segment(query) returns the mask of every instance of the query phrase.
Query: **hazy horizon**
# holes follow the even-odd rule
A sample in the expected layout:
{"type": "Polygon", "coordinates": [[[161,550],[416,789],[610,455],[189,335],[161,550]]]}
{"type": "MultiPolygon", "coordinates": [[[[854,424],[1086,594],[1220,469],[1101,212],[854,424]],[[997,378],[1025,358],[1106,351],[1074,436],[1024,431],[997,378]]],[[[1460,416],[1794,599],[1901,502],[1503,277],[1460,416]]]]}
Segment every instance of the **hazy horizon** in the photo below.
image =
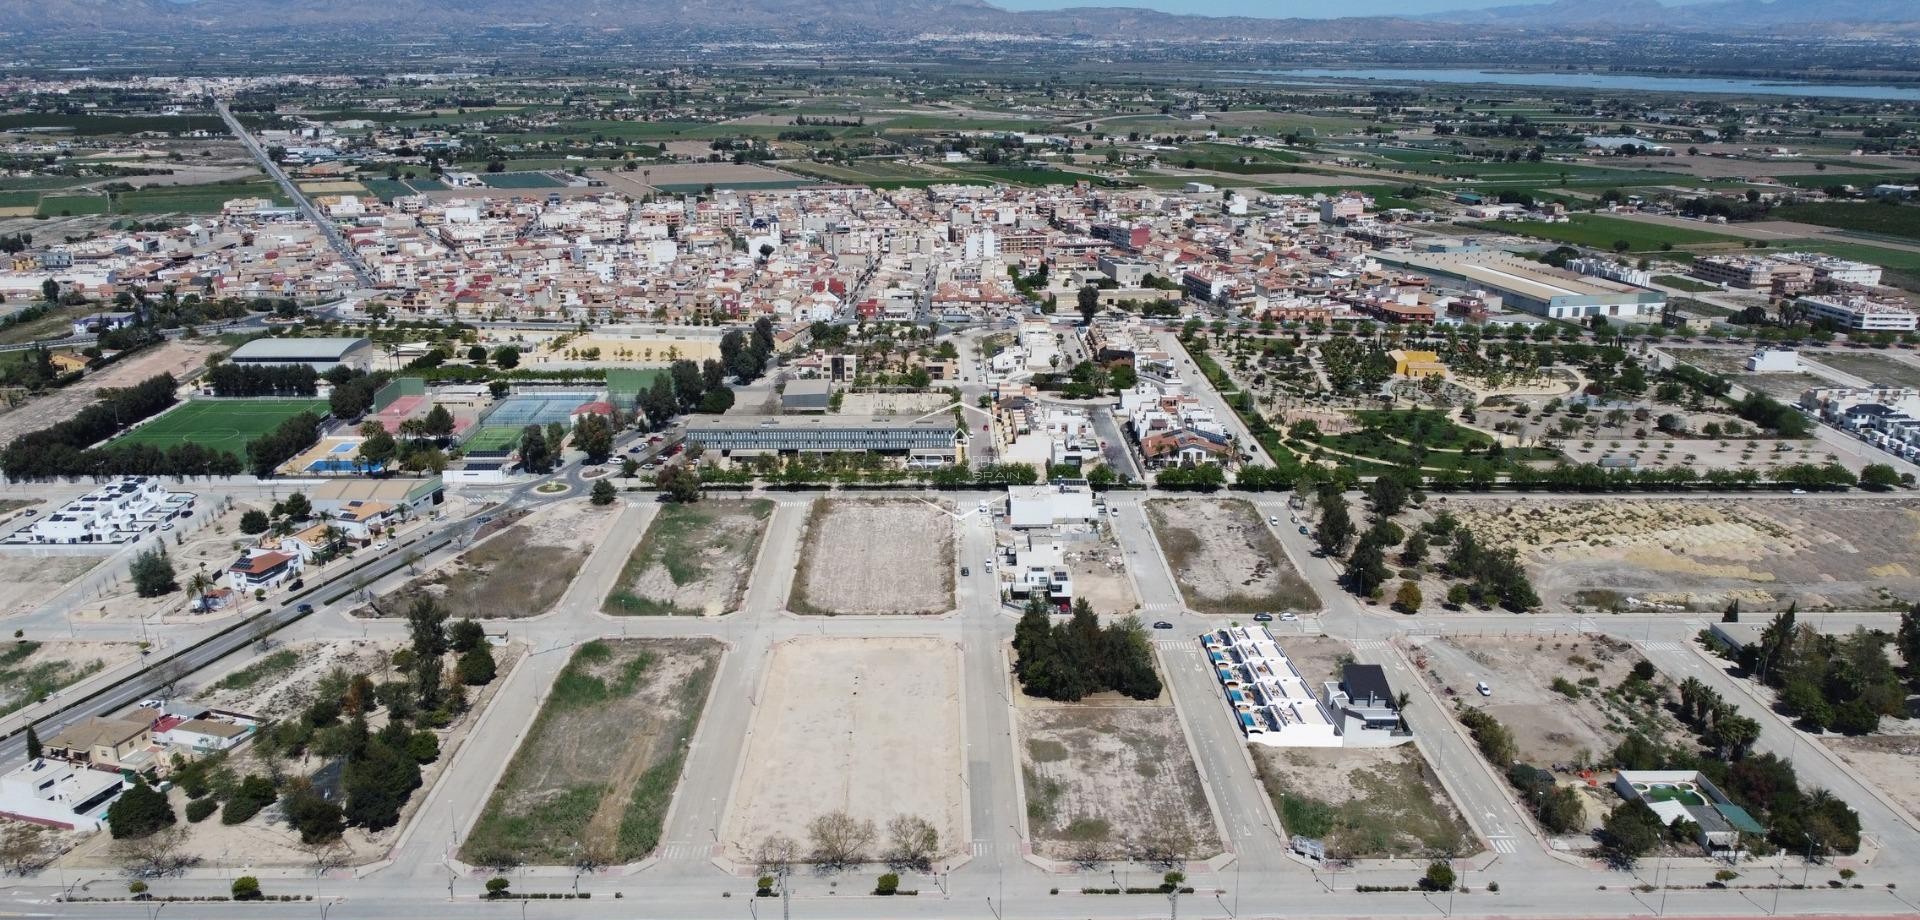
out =
{"type": "MultiPolygon", "coordinates": [[[[1147,8],[1169,13],[1211,16],[1246,16],[1266,18],[1334,18],[1359,16],[1422,15],[1449,11],[1547,3],[1552,0],[987,0],[998,6],[1012,10],[1052,10],[1089,6],[1121,6],[1147,8]]],[[[1670,5],[1683,5],[1699,0],[1663,0],[1670,5]]]]}

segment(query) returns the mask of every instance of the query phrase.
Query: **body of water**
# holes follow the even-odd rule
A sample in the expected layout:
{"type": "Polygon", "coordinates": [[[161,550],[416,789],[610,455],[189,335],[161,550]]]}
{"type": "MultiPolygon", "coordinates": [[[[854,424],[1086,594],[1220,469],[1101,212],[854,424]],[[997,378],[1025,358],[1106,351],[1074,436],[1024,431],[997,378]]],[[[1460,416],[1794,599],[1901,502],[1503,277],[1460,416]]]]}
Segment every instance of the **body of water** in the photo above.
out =
{"type": "Polygon", "coordinates": [[[1571,89],[1671,92],[1675,93],[1820,97],[1892,101],[1920,101],[1920,87],[1870,84],[1818,84],[1801,82],[1699,77],[1672,77],[1638,74],[1551,72],[1508,72],[1468,69],[1426,68],[1375,68],[1353,69],[1310,68],[1249,72],[1271,78],[1284,78],[1283,82],[1337,79],[1411,84],[1426,83],[1478,84],[1571,89]]]}

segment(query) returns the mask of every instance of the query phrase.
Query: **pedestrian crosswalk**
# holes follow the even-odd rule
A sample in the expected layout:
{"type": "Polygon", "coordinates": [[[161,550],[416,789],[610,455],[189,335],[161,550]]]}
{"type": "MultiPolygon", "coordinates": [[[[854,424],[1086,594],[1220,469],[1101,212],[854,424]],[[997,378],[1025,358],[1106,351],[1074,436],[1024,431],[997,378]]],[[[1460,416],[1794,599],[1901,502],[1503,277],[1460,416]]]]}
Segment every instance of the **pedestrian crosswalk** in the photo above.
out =
{"type": "Polygon", "coordinates": [[[1516,852],[1516,846],[1513,837],[1508,835],[1497,835],[1489,837],[1489,842],[1495,852],[1501,854],[1511,854],[1516,852]]]}
{"type": "Polygon", "coordinates": [[[1155,647],[1165,649],[1182,649],[1189,648],[1194,646],[1194,640],[1190,639],[1155,639],[1151,641],[1155,647]]]}
{"type": "Polygon", "coordinates": [[[661,859],[668,861],[695,861],[704,860],[710,857],[712,848],[711,844],[693,843],[668,843],[662,848],[661,859]]]}
{"type": "Polygon", "coordinates": [[[1640,643],[1645,650],[1655,652],[1681,652],[1686,650],[1686,646],[1682,643],[1673,641],[1650,641],[1640,643]]]}
{"type": "Polygon", "coordinates": [[[1390,647],[1388,642],[1381,640],[1360,640],[1352,643],[1352,647],[1357,651],[1385,651],[1390,647]]]}
{"type": "Polygon", "coordinates": [[[994,851],[994,844],[989,840],[973,840],[970,845],[971,855],[977,858],[990,856],[994,851]]]}

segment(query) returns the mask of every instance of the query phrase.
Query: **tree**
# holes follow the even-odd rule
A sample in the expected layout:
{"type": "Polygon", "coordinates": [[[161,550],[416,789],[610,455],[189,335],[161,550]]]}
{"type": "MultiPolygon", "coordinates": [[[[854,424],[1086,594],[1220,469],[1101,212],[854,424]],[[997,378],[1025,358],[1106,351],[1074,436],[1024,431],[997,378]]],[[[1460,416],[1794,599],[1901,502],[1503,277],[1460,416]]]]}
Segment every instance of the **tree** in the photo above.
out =
{"type": "Polygon", "coordinates": [[[241,517],[239,524],[240,531],[244,534],[255,535],[266,532],[270,524],[269,520],[266,514],[256,509],[248,509],[241,517]]]}
{"type": "Polygon", "coordinates": [[[485,884],[486,899],[499,899],[508,897],[510,886],[510,880],[504,877],[494,877],[487,880],[485,884]]]}
{"type": "Polygon", "coordinates": [[[1090,284],[1081,287],[1077,294],[1077,308],[1082,317],[1085,324],[1090,325],[1099,310],[1099,289],[1095,286],[1090,284]]]}
{"type": "Polygon", "coordinates": [[[1348,559],[1346,573],[1350,588],[1360,596],[1369,597],[1384,584],[1389,574],[1380,542],[1367,537],[1359,542],[1348,559]]]}
{"type": "Polygon", "coordinates": [[[34,725],[28,725],[25,734],[25,750],[28,761],[37,761],[43,757],[43,746],[34,725]]]}
{"type": "Polygon", "coordinates": [[[586,454],[587,462],[594,464],[604,463],[613,451],[615,432],[611,421],[605,416],[595,413],[587,413],[576,423],[572,437],[573,446],[586,454]]]}
{"type": "Polygon", "coordinates": [[[264,898],[258,878],[252,876],[240,876],[231,882],[231,896],[234,901],[258,901],[264,898]]]}
{"type": "Polygon", "coordinates": [[[1429,891],[1449,891],[1453,889],[1456,879],[1456,874],[1448,862],[1441,860],[1431,862],[1419,883],[1421,889],[1429,891]]]}
{"type": "Polygon", "coordinates": [[[517,367],[519,363],[520,353],[516,347],[511,345],[504,345],[497,348],[493,353],[493,363],[500,368],[510,370],[517,367]]]}
{"type": "Polygon", "coordinates": [[[132,786],[115,799],[107,813],[109,830],[115,839],[136,839],[151,835],[176,823],[176,817],[165,795],[148,785],[144,779],[136,778],[132,786]]]}
{"type": "Polygon", "coordinates": [[[363,439],[359,447],[357,455],[362,464],[369,468],[384,468],[398,455],[398,446],[396,441],[379,421],[369,421],[362,427],[363,439]]]}
{"type": "Polygon", "coordinates": [[[856,818],[842,811],[819,815],[809,825],[809,836],[812,844],[811,861],[825,868],[838,869],[849,867],[865,861],[867,849],[875,838],[875,827],[873,821],[856,818]]]}
{"type": "Polygon", "coordinates": [[[1634,860],[1651,852],[1660,844],[1665,826],[1659,817],[1642,801],[1636,799],[1620,803],[1605,818],[1601,830],[1602,845],[1612,861],[1618,865],[1630,866],[1634,860]]]}
{"type": "Polygon", "coordinates": [[[471,618],[463,618],[452,623],[447,627],[446,634],[449,647],[452,651],[464,653],[485,644],[485,634],[483,626],[471,618]]]}
{"type": "Polygon", "coordinates": [[[429,435],[441,439],[451,436],[456,425],[456,421],[450,411],[444,406],[435,404],[422,419],[423,430],[429,435]]]}
{"type": "Polygon", "coordinates": [[[1728,606],[1723,612],[1721,622],[1726,623],[1735,623],[1739,622],[1739,600],[1736,598],[1729,602],[1728,606]]]}
{"type": "Polygon", "coordinates": [[[610,480],[604,478],[595,482],[591,490],[591,503],[598,506],[605,506],[613,504],[617,498],[617,492],[610,480]]]}
{"type": "Polygon", "coordinates": [[[301,492],[294,492],[280,504],[281,513],[292,521],[301,522],[312,516],[313,510],[310,500],[301,492]]]}
{"type": "Polygon", "coordinates": [[[1895,646],[1906,663],[1909,681],[1920,686],[1920,604],[1916,604],[1907,611],[1903,613],[1895,637],[1895,646]]]}
{"type": "Polygon", "coordinates": [[[701,496],[699,474],[683,465],[674,465],[662,469],[656,476],[656,487],[667,494],[670,500],[684,504],[698,501],[701,496]]]}
{"type": "Polygon", "coordinates": [[[519,449],[521,468],[529,473],[544,474],[551,472],[556,464],[552,449],[539,425],[529,424],[523,428],[519,449]]]}
{"type": "Polygon", "coordinates": [[[1880,492],[1889,491],[1901,485],[1900,475],[1888,464],[1875,463],[1864,466],[1858,474],[1860,488],[1870,491],[1880,492]]]}
{"type": "Polygon", "coordinates": [[[467,686],[482,686],[491,682],[496,677],[496,664],[489,648],[483,644],[473,648],[460,656],[456,666],[456,673],[460,681],[467,686]]]}
{"type": "Polygon", "coordinates": [[[160,597],[179,589],[172,563],[164,545],[157,545],[154,549],[142,551],[136,555],[131,565],[130,573],[137,595],[141,597],[160,597]]]}
{"type": "Polygon", "coordinates": [[[449,647],[445,624],[449,615],[431,596],[423,596],[416,599],[409,607],[407,618],[412,651],[422,660],[438,657],[445,654],[449,647]]]}
{"type": "Polygon", "coordinates": [[[890,819],[887,826],[889,844],[883,858],[891,869],[930,872],[931,861],[939,852],[939,838],[937,829],[923,817],[901,814],[890,819]]]}
{"type": "Polygon", "coordinates": [[[345,827],[345,818],[340,808],[320,794],[306,777],[296,777],[288,782],[281,804],[282,813],[292,827],[298,831],[304,844],[316,844],[339,839],[345,827]]]}
{"type": "Polygon", "coordinates": [[[1471,590],[1465,583],[1453,583],[1448,589],[1445,602],[1449,606],[1457,609],[1465,606],[1471,598],[1471,590]]]}
{"type": "Polygon", "coordinates": [[[1417,614],[1423,602],[1422,593],[1415,581],[1409,580],[1402,582],[1395,595],[1393,606],[1404,614],[1417,614]]]}
{"type": "Polygon", "coordinates": [[[346,792],[345,818],[349,824],[379,831],[398,822],[400,811],[410,793],[421,784],[419,765],[410,756],[379,741],[373,741],[360,758],[350,758],[343,773],[343,782],[346,792]]]}
{"type": "Polygon", "coordinates": [[[1354,527],[1343,499],[1337,499],[1325,505],[1313,536],[1323,552],[1329,555],[1339,555],[1344,553],[1353,536],[1354,527]]]}
{"type": "Polygon", "coordinates": [[[1425,560],[1429,550],[1429,539],[1424,529],[1416,529],[1412,535],[1408,538],[1399,555],[1399,560],[1402,565],[1408,567],[1416,567],[1422,564],[1425,560]]]}

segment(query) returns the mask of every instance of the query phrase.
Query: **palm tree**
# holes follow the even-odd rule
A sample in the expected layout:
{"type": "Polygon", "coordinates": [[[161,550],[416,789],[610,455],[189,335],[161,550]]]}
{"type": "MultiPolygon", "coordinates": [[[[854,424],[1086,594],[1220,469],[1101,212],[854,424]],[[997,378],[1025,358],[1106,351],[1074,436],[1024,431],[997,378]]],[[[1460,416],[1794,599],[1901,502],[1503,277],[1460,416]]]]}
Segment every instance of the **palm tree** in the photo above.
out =
{"type": "Polygon", "coordinates": [[[203,569],[195,572],[188,580],[187,591],[196,601],[199,607],[204,611],[207,603],[206,595],[217,585],[217,581],[203,569]]]}
{"type": "Polygon", "coordinates": [[[1411,698],[1409,693],[1403,690],[1396,695],[1395,702],[1400,731],[1404,734],[1407,730],[1406,717],[1406,708],[1411,698]]]}

